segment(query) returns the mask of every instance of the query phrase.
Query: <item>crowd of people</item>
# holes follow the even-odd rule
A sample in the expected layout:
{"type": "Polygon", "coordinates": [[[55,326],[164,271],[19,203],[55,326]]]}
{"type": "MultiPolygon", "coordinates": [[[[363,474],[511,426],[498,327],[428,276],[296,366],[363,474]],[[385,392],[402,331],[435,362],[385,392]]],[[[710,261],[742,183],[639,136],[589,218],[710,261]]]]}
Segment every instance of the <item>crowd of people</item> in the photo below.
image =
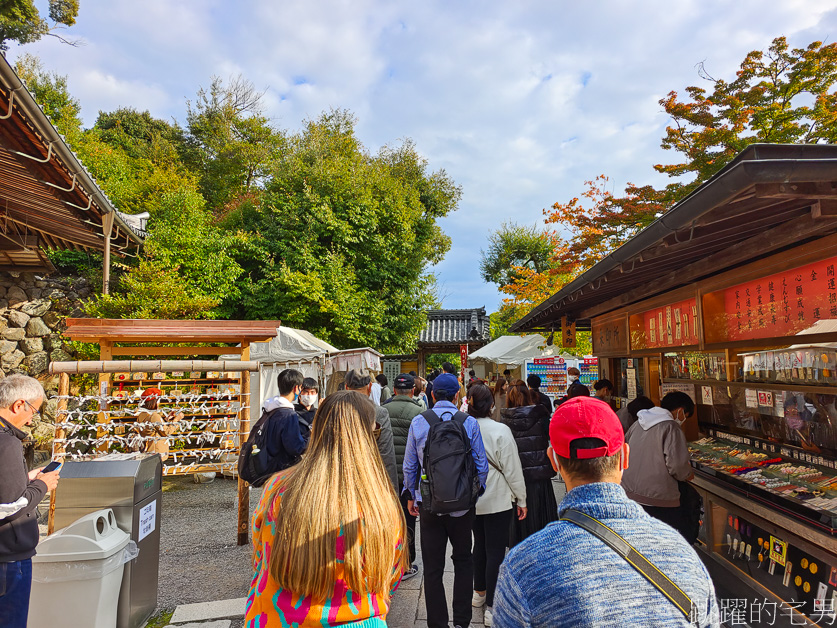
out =
{"type": "MultiPolygon", "coordinates": [[[[320,399],[318,382],[291,368],[278,374],[278,396],[265,402],[260,422],[271,463],[253,521],[254,571],[246,607],[246,626],[383,626],[400,581],[422,575],[428,627],[469,626],[474,608],[483,606],[486,626],[719,626],[719,613],[711,578],[692,547],[699,529],[700,499],[689,484],[691,469],[682,424],[696,409],[690,397],[670,392],[657,408],[650,399],[637,398],[618,417],[609,403],[614,387],[607,379],[596,382],[594,396],[575,379],[553,409],[534,375],[524,382],[507,374],[491,387],[470,373],[465,386],[448,363],[426,382],[413,373],[400,373],[391,383],[360,368],[347,372],[341,390],[320,399]],[[448,543],[454,567],[451,619],[443,579],[448,543]],[[558,475],[568,491],[559,505],[551,481],[558,475]],[[421,565],[416,554],[416,525],[420,525],[421,565]]],[[[36,379],[15,375],[0,379],[0,626],[25,626],[31,580],[31,560],[38,538],[36,504],[58,484],[58,472],[27,471],[22,452],[23,427],[37,414],[45,394],[36,379]]],[[[155,422],[157,396],[152,390],[143,402],[150,424],[155,422]]]]}
{"type": "Polygon", "coordinates": [[[609,404],[614,387],[606,378],[595,383],[593,396],[573,372],[566,395],[552,403],[541,391],[537,375],[524,382],[507,373],[491,386],[470,374],[465,386],[450,363],[424,380],[413,373],[400,373],[392,382],[359,369],[347,372],[341,389],[318,404],[316,383],[291,370],[279,374],[279,390],[286,402],[268,402],[264,410],[289,426],[276,428],[277,434],[305,431],[289,424],[303,420],[310,428],[303,454],[292,438],[281,468],[265,484],[254,522],[254,574],[246,612],[246,625],[309,626],[384,626],[394,592],[400,581],[422,575],[428,627],[469,626],[474,608],[483,606],[486,626],[719,626],[719,614],[712,581],[691,545],[696,541],[701,506],[689,492],[690,465],[681,423],[694,412],[694,403],[683,393],[666,394],[659,407],[640,397],[618,416],[609,404]],[[650,567],[638,569],[608,543],[600,528],[628,544],[650,567]],[[443,580],[448,544],[454,568],[451,618],[443,580]],[[559,474],[568,493],[558,505],[552,483],[559,474]],[[421,565],[416,550],[416,524],[420,525],[421,565]],[[299,419],[272,406],[295,407],[299,419]]]}

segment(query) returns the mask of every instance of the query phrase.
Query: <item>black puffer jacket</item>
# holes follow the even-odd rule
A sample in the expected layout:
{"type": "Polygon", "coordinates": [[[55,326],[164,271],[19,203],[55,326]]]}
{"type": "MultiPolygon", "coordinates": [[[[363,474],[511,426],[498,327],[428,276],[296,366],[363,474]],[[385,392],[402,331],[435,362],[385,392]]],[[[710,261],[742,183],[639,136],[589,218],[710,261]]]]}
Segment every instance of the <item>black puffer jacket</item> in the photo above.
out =
{"type": "Polygon", "coordinates": [[[422,412],[422,407],[409,395],[395,395],[383,404],[390,414],[393,436],[399,485],[399,493],[403,485],[403,464],[410,425],[413,418],[422,412]]]}
{"type": "Polygon", "coordinates": [[[524,475],[525,481],[548,480],[555,476],[555,472],[549,461],[546,451],[549,444],[547,429],[549,416],[542,405],[538,404],[520,407],[506,408],[501,411],[502,422],[510,428],[516,441],[524,475]]]}

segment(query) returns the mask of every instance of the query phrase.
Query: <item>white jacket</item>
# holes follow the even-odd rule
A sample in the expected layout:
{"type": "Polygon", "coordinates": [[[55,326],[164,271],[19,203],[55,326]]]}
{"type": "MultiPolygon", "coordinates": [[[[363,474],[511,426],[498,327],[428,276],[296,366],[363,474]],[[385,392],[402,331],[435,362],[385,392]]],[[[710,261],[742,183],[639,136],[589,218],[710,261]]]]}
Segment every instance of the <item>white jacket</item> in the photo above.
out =
{"type": "Polygon", "coordinates": [[[478,422],[486,454],[489,461],[489,470],[485,492],[476,503],[476,515],[486,515],[505,511],[512,508],[512,502],[516,501],[518,506],[526,508],[526,489],[520,460],[515,440],[509,427],[490,418],[478,418],[478,422]]]}

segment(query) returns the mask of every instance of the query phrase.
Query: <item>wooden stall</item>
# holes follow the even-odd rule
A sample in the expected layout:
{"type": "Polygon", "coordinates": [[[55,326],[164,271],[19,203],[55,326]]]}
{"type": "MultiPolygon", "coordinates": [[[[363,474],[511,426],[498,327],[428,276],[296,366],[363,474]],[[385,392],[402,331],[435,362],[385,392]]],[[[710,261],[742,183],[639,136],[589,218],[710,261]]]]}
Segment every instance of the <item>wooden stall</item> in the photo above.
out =
{"type": "MultiPolygon", "coordinates": [[[[205,321],[77,319],[69,318],[64,335],[73,340],[99,344],[101,361],[93,363],[58,363],[51,365],[52,372],[59,373],[59,425],[56,430],[56,453],[84,457],[102,455],[141,443],[144,439],[165,440],[173,445],[164,466],[165,475],[227,470],[234,467],[238,449],[250,433],[250,371],[258,371],[258,363],[249,361],[250,343],[267,341],[276,335],[280,321],[205,321]],[[77,454],[68,447],[67,427],[73,428],[69,409],[70,373],[95,373],[98,379],[97,393],[88,399],[76,399],[78,416],[95,415],[95,426],[79,430],[94,449],[77,454]],[[132,429],[137,420],[137,393],[149,387],[162,389],[161,407],[178,415],[165,425],[172,432],[165,435],[141,436],[141,430],[132,429]],[[224,354],[240,354],[240,360],[173,360],[172,357],[220,356],[224,354]],[[165,360],[125,360],[124,357],[165,357],[165,360]]],[[[249,541],[249,490],[247,484],[239,478],[237,543],[241,546],[249,541]]]]}
{"type": "Polygon", "coordinates": [[[837,615],[837,274],[837,146],[754,145],[670,211],[514,325],[512,331],[557,330],[568,321],[592,332],[594,354],[599,357],[603,374],[617,385],[616,407],[643,393],[657,403],[669,390],[682,390],[693,396],[698,411],[682,426],[690,445],[695,486],[702,495],[705,511],[698,549],[723,599],[744,600],[749,609],[772,603],[774,625],[832,625],[837,615]]]}

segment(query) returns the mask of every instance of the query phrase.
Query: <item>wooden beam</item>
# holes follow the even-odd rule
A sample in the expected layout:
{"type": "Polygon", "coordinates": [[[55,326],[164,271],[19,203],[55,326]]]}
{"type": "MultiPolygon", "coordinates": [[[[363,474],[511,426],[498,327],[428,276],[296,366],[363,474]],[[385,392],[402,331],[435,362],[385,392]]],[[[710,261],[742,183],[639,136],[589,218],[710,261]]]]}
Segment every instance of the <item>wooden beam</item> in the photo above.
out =
{"type": "Polygon", "coordinates": [[[837,217],[837,199],[819,199],[811,206],[811,215],[813,219],[825,219],[837,217]]]}
{"type": "Polygon", "coordinates": [[[643,285],[624,294],[593,306],[579,313],[577,318],[582,319],[592,318],[648,298],[650,290],[657,294],[696,280],[701,277],[727,270],[736,265],[740,265],[778,249],[795,244],[803,239],[818,235],[825,235],[830,231],[837,230],[837,219],[819,220],[808,219],[797,221],[789,225],[785,223],[742,242],[731,249],[726,249],[682,268],[671,272],[654,281],[652,286],[643,285]]]}
{"type": "Polygon", "coordinates": [[[5,251],[11,251],[22,250],[28,248],[36,248],[40,246],[39,238],[35,235],[20,236],[18,235],[4,235],[0,237],[0,250],[5,251]]]}
{"type": "Polygon", "coordinates": [[[167,347],[113,347],[112,352],[112,356],[187,356],[237,354],[242,354],[242,347],[208,347],[178,346],[169,346],[167,347]]]}
{"type": "Polygon", "coordinates": [[[827,182],[798,182],[790,183],[782,182],[760,183],[755,184],[755,193],[757,197],[764,198],[809,198],[813,199],[824,198],[837,198],[837,189],[835,189],[836,182],[825,181],[827,182]]]}

